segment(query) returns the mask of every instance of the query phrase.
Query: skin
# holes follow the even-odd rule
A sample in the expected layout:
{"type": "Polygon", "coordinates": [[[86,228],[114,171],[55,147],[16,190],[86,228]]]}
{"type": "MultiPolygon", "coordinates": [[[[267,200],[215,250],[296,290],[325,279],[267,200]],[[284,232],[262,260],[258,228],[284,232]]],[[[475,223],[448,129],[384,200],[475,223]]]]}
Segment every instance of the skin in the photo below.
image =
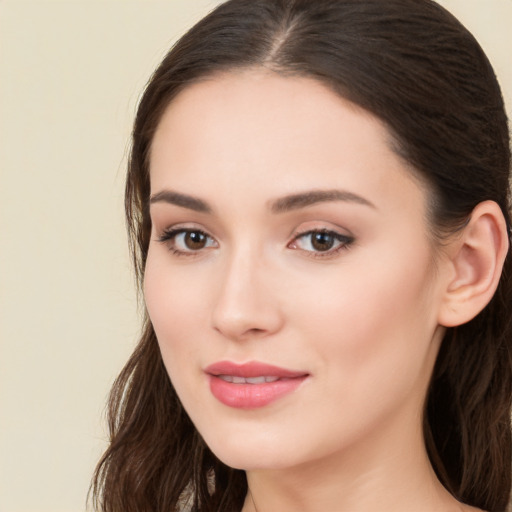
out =
{"type": "Polygon", "coordinates": [[[152,232],[145,275],[145,299],[169,376],[188,414],[212,451],[226,464],[246,470],[250,489],[243,511],[443,511],[470,510],[447,493],[435,476],[425,451],[421,423],[426,390],[444,330],[439,321],[451,268],[447,259],[435,249],[426,218],[427,192],[391,148],[390,134],[381,122],[311,79],[285,77],[257,69],[219,75],[186,88],[167,108],[154,137],[150,158],[152,232]],[[262,408],[246,410],[227,407],[212,395],[204,369],[212,363],[227,360],[236,362],[259,361],[309,374],[297,390],[262,408]],[[350,195],[275,212],[278,198],[314,190],[341,190],[350,195]],[[319,251],[311,244],[310,230],[329,230],[341,237],[329,251],[319,251]],[[188,246],[184,232],[169,237],[169,229],[200,231],[207,235],[205,246],[188,246]],[[195,198],[208,205],[207,211],[197,211],[197,202],[167,201],[162,193],[170,191],[195,198]]]}

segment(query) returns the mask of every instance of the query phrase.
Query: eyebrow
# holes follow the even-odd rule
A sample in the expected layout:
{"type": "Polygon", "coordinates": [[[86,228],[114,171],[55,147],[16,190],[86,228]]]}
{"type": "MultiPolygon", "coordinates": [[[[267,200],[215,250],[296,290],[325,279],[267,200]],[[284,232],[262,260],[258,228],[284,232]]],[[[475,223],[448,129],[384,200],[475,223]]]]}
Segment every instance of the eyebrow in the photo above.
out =
{"type": "Polygon", "coordinates": [[[356,194],[347,191],[333,189],[335,190],[313,190],[286,196],[270,202],[270,208],[273,213],[282,213],[307,207],[319,203],[341,201],[354,203],[364,205],[376,209],[375,205],[366,199],[356,194]]]}
{"type": "Polygon", "coordinates": [[[198,198],[184,194],[168,190],[164,190],[155,194],[150,197],[150,204],[162,202],[203,213],[212,213],[212,208],[204,201],[198,198]]]}
{"type": "MultiPolygon", "coordinates": [[[[344,201],[368,206],[375,209],[375,205],[366,199],[350,191],[336,190],[313,190],[295,194],[289,195],[273,200],[268,203],[269,208],[272,213],[282,213],[303,208],[324,202],[344,201]]],[[[202,213],[213,213],[212,207],[205,201],[196,197],[169,190],[164,190],[155,194],[150,197],[150,204],[162,202],[174,205],[202,213]]]]}

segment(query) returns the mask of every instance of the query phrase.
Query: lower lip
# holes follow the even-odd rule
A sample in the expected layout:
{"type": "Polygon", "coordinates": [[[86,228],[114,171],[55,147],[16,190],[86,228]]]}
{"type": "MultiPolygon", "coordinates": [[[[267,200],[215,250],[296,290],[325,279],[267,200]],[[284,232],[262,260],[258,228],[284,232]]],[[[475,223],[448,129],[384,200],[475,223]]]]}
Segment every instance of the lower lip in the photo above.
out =
{"type": "Polygon", "coordinates": [[[235,408],[244,409],[254,409],[263,407],[296,390],[308,376],[280,379],[274,382],[258,384],[237,384],[228,382],[214,375],[209,375],[210,389],[215,398],[225,405],[235,408]]]}

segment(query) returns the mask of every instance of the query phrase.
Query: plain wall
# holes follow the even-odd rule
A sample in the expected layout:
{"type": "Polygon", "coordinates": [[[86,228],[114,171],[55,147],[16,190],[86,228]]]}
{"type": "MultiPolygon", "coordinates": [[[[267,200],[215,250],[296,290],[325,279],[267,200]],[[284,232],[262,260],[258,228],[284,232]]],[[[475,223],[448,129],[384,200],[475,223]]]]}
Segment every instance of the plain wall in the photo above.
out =
{"type": "MultiPolygon", "coordinates": [[[[214,0],[119,1],[47,1],[0,0],[0,508],[0,512],[77,512],[85,509],[85,498],[93,468],[106,444],[102,412],[109,388],[135,344],[140,328],[124,228],[122,200],[126,150],[137,99],[151,72],[176,37],[218,2],[214,0]]],[[[510,110],[512,103],[512,32],[512,0],[445,0],[441,3],[454,12],[476,36],[494,63],[510,110]]]]}

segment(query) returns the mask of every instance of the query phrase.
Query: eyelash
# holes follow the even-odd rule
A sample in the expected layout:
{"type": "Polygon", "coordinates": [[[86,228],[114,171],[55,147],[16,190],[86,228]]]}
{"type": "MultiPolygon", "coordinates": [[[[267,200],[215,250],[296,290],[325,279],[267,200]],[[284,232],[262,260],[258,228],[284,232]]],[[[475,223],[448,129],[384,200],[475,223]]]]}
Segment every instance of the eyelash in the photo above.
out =
{"type": "MultiPolygon", "coordinates": [[[[338,246],[334,248],[331,248],[325,251],[302,250],[308,257],[319,258],[332,258],[342,251],[348,249],[355,241],[353,237],[348,235],[344,235],[335,231],[327,229],[312,229],[305,232],[295,234],[295,235],[292,241],[288,246],[296,244],[298,240],[315,235],[325,235],[333,238],[335,242],[339,242],[338,246]]],[[[310,240],[309,244],[311,245],[314,241],[310,240]]]]}
{"type": "Polygon", "coordinates": [[[179,257],[190,257],[197,256],[201,249],[195,250],[192,249],[186,250],[177,249],[175,245],[177,236],[189,234],[193,233],[205,237],[209,240],[213,240],[213,238],[201,229],[189,228],[175,228],[171,229],[165,230],[162,234],[157,240],[162,243],[166,244],[171,252],[175,255],[179,257]]]}
{"type": "MultiPolygon", "coordinates": [[[[314,229],[303,232],[295,233],[292,241],[286,247],[300,250],[305,253],[308,257],[317,258],[333,258],[340,252],[349,248],[355,241],[352,236],[344,235],[335,231],[326,229],[314,229]],[[325,251],[318,251],[302,249],[296,247],[297,241],[315,235],[325,235],[331,237],[340,244],[333,249],[331,248],[325,251]]],[[[172,228],[164,231],[157,241],[167,245],[170,251],[175,255],[179,257],[193,257],[198,255],[204,249],[212,247],[205,247],[194,250],[195,249],[184,250],[176,248],[176,239],[179,235],[194,234],[205,237],[208,241],[215,240],[202,229],[186,228],[172,228]]],[[[312,245],[312,239],[309,244],[312,245]]]]}

